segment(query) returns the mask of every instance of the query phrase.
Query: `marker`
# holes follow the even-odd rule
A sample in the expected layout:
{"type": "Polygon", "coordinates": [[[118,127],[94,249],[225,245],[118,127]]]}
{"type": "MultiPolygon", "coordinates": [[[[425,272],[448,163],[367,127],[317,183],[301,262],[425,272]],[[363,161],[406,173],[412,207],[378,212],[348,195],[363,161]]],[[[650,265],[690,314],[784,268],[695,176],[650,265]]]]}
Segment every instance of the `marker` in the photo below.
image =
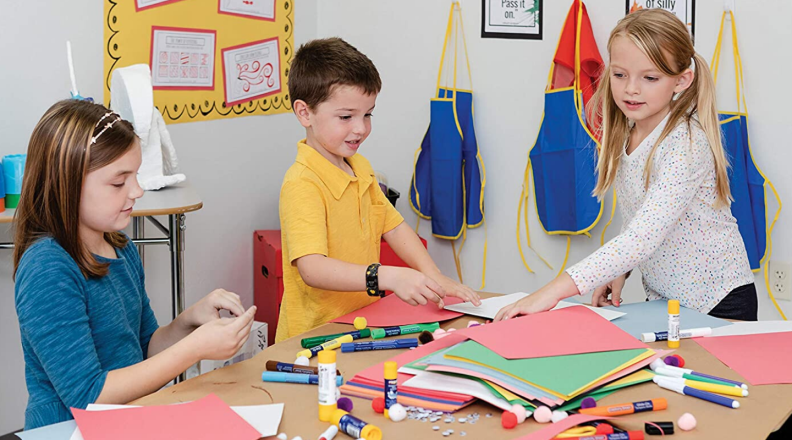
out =
{"type": "Polygon", "coordinates": [[[663,369],[667,376],[678,377],[683,377],[687,379],[705,382],[728,385],[729,384],[740,387],[744,389],[748,389],[747,385],[743,383],[698,372],[688,369],[666,365],[661,359],[657,359],[650,364],[650,368],[654,371],[657,372],[659,368],[663,369]],[[683,375],[687,373],[687,377],[683,375]]]}
{"type": "Polygon", "coordinates": [[[333,425],[332,425],[322,434],[321,434],[318,440],[333,440],[336,435],[339,431],[337,426],[333,425]]]}
{"type": "Polygon", "coordinates": [[[669,348],[679,348],[679,320],[680,306],[678,300],[668,300],[668,328],[667,343],[669,348]]]}
{"type": "Polygon", "coordinates": [[[650,400],[606,406],[581,409],[579,411],[580,414],[600,416],[617,416],[642,412],[663,410],[667,408],[667,401],[664,397],[650,400]]]}
{"type": "Polygon", "coordinates": [[[675,377],[666,377],[667,380],[682,384],[687,386],[693,388],[714,393],[723,394],[738,397],[744,397],[748,396],[748,391],[739,387],[731,385],[723,385],[704,382],[675,377]]]}
{"type": "Polygon", "coordinates": [[[740,407],[740,403],[738,401],[722,396],[693,388],[676,382],[667,378],[660,376],[654,376],[653,381],[661,387],[685,395],[691,396],[714,403],[731,408],[736,409],[740,407]]]}
{"type": "MultiPolygon", "coordinates": [[[[679,339],[709,336],[712,334],[712,328],[708,327],[698,328],[683,330],[679,330],[679,339]]],[[[642,333],[641,336],[642,342],[647,343],[659,341],[664,341],[668,340],[668,334],[667,330],[662,332],[658,332],[642,333]]]]}
{"type": "Polygon", "coordinates": [[[384,341],[377,341],[349,343],[343,343],[340,350],[344,353],[363,351],[397,349],[416,347],[419,345],[417,338],[410,338],[408,339],[400,339],[384,341]]]}
{"type": "Polygon", "coordinates": [[[425,331],[433,332],[439,328],[439,323],[432,323],[430,324],[417,324],[394,327],[382,328],[376,328],[371,330],[371,337],[374,339],[380,339],[389,336],[395,336],[407,334],[418,333],[425,331]]]}
{"type": "Polygon", "coordinates": [[[642,431],[628,431],[619,433],[605,434],[577,437],[564,437],[564,440],[644,440],[644,435],[642,431]]]}
{"type": "Polygon", "coordinates": [[[351,342],[353,341],[353,337],[347,334],[335,339],[326,342],[318,346],[313,347],[309,349],[303,350],[297,353],[296,357],[304,356],[308,358],[311,358],[319,352],[323,350],[332,350],[336,349],[340,347],[342,343],[351,342]]]}
{"type": "MultiPolygon", "coordinates": [[[[262,374],[262,381],[267,382],[292,383],[318,385],[319,381],[319,375],[312,375],[282,372],[264,371],[262,374]]],[[[340,387],[343,383],[343,376],[336,376],[336,385],[340,387]]]]}
{"type": "MultiPolygon", "coordinates": [[[[295,365],[295,364],[279,362],[277,361],[271,360],[266,362],[266,371],[276,371],[292,373],[307,374],[319,374],[319,370],[318,367],[295,365]]],[[[336,374],[340,376],[341,375],[340,371],[336,370],[336,374]]]]}
{"type": "Polygon", "coordinates": [[[371,329],[363,329],[350,332],[319,336],[307,338],[301,340],[301,346],[306,349],[309,349],[345,335],[351,335],[354,340],[366,338],[370,337],[371,333],[371,329]]]}

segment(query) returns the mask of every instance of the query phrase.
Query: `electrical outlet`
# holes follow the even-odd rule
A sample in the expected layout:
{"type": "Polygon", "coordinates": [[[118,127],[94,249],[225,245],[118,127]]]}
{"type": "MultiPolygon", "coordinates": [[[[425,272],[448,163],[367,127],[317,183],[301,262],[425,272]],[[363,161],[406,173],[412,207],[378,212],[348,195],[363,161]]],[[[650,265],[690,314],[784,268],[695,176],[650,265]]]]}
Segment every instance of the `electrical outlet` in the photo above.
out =
{"type": "Polygon", "coordinates": [[[778,261],[770,261],[768,269],[768,277],[770,285],[770,289],[776,299],[781,300],[792,301],[792,279],[790,278],[792,275],[792,266],[790,263],[778,261]]]}

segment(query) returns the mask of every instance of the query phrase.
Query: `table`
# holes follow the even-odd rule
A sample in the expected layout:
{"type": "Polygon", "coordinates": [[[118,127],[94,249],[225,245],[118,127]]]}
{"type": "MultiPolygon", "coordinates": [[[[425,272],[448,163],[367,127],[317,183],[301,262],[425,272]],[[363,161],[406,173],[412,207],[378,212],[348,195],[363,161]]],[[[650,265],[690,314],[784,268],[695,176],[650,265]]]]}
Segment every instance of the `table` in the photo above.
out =
{"type": "MultiPolygon", "coordinates": [[[[292,362],[300,349],[300,338],[353,331],[352,325],[327,324],[308,332],[269,347],[251,359],[202,375],[136,400],[133,404],[152,405],[191,401],[213,392],[230,405],[249,405],[285,402],[284,414],[279,431],[287,433],[290,439],[298,435],[305,439],[317,438],[329,425],[318,420],[317,397],[317,386],[295,384],[263,383],[260,378],[267,360],[292,362]]],[[[773,431],[780,427],[792,412],[792,385],[750,386],[750,397],[740,398],[741,408],[734,410],[662,389],[650,382],[620,390],[600,401],[600,406],[665,397],[668,401],[668,410],[622,416],[616,422],[619,427],[630,430],[643,430],[644,421],[677,421],[682,414],[689,412],[696,417],[699,426],[692,432],[683,432],[677,429],[675,436],[687,439],[764,439],[773,431]]],[[[535,423],[532,419],[512,430],[504,430],[500,424],[500,410],[480,401],[458,412],[460,416],[478,412],[481,416],[477,424],[446,424],[441,420],[435,423],[406,420],[400,423],[391,422],[372,410],[370,401],[353,397],[354,406],[353,415],[381,428],[385,439],[443,439],[442,430],[451,429],[455,431],[450,438],[458,438],[463,430],[469,439],[513,439],[538,429],[541,425],[535,423]],[[432,431],[432,425],[440,425],[440,432],[432,431]],[[494,416],[487,418],[488,412],[494,416]]],[[[684,357],[686,364],[700,371],[735,380],[744,380],[692,340],[682,340],[677,353],[684,357]]],[[[393,357],[401,351],[388,350],[338,354],[337,366],[346,381],[365,368],[393,357]]],[[[470,320],[482,321],[471,316],[464,316],[441,324],[443,328],[464,328],[470,320]]],[[[655,349],[665,348],[665,341],[648,344],[655,349]]],[[[317,360],[313,358],[310,365],[317,366],[317,360]]],[[[340,433],[341,440],[350,438],[340,433]]],[[[481,294],[487,298],[493,294],[481,294]]]]}
{"type": "MultiPolygon", "coordinates": [[[[185,228],[185,213],[201,209],[203,205],[202,201],[188,181],[155,191],[146,191],[142,197],[136,201],[132,213],[133,235],[132,240],[138,247],[142,260],[144,260],[144,245],[166,245],[170,246],[171,261],[172,313],[173,319],[184,310],[185,300],[183,263],[185,228]],[[144,226],[146,218],[166,237],[158,238],[144,238],[144,226]],[[167,229],[153,216],[168,215],[168,225],[167,229]]],[[[0,213],[0,224],[13,222],[15,209],[8,209],[0,213]]],[[[13,243],[0,243],[0,249],[10,249],[14,247],[13,243]]]]}

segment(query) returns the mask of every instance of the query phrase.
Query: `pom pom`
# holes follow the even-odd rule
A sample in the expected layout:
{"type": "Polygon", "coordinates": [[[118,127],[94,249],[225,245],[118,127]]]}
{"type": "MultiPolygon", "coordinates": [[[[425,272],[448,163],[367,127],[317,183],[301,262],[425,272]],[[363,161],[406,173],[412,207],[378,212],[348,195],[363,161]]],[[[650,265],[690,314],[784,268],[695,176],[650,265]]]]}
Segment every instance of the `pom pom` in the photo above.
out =
{"type": "Polygon", "coordinates": [[[364,317],[356,317],[353,322],[354,327],[358,330],[366,329],[367,325],[367,319],[364,317]]]}
{"type": "Polygon", "coordinates": [[[672,356],[678,359],[680,368],[684,368],[685,364],[684,358],[681,356],[677,354],[673,355],[672,356]]]}
{"type": "Polygon", "coordinates": [[[309,366],[310,362],[308,358],[304,356],[301,356],[297,358],[294,363],[295,365],[304,366],[309,366]]]}
{"type": "Polygon", "coordinates": [[[456,328],[452,328],[447,331],[449,333],[451,332],[455,332],[456,330],[456,328]]]}
{"type": "Polygon", "coordinates": [[[502,414],[501,421],[503,428],[508,429],[512,429],[517,426],[518,422],[517,416],[513,413],[509,411],[504,411],[502,414]]]}
{"type": "Polygon", "coordinates": [[[581,403],[580,409],[584,409],[593,408],[597,406],[597,403],[595,399],[591,397],[586,397],[581,403]]]}
{"type": "Polygon", "coordinates": [[[343,398],[338,399],[337,404],[338,409],[341,409],[347,412],[352,412],[354,406],[352,400],[346,397],[341,397],[343,398]]]}
{"type": "Polygon", "coordinates": [[[554,411],[552,413],[551,420],[554,424],[568,417],[568,413],[564,411],[554,411]]]}
{"type": "Polygon", "coordinates": [[[537,423],[547,423],[551,421],[552,415],[552,411],[546,406],[539,406],[534,412],[533,416],[537,423]]]}
{"type": "Polygon", "coordinates": [[[277,435],[277,439],[280,440],[288,440],[288,438],[287,434],[283,433],[281,433],[277,435]]]}
{"type": "Polygon", "coordinates": [[[388,410],[388,414],[390,419],[395,422],[399,422],[403,420],[407,417],[406,409],[402,405],[397,403],[391,406],[388,410]]]}
{"type": "Polygon", "coordinates": [[[666,356],[664,359],[664,363],[671,366],[678,367],[680,366],[678,358],[677,358],[673,356],[666,356]]]}
{"type": "Polygon", "coordinates": [[[692,430],[696,427],[697,423],[696,419],[693,415],[689,413],[684,413],[679,419],[677,423],[680,429],[684,431],[688,431],[692,430]]]}
{"type": "Polygon", "coordinates": [[[425,330],[421,332],[418,338],[421,343],[422,344],[426,344],[430,342],[434,341],[435,338],[431,332],[425,330]]]}
{"type": "Polygon", "coordinates": [[[520,424],[524,422],[526,418],[527,415],[526,410],[523,406],[518,404],[514,404],[513,406],[512,404],[511,412],[512,412],[516,415],[517,419],[517,423],[520,424]]]}
{"type": "Polygon", "coordinates": [[[596,428],[596,434],[599,435],[606,435],[613,434],[614,430],[613,426],[607,423],[600,423],[596,428]]]}
{"type": "Polygon", "coordinates": [[[378,397],[372,400],[372,408],[375,412],[380,414],[384,413],[384,409],[385,405],[384,397],[378,397]]]}
{"type": "Polygon", "coordinates": [[[434,339],[436,340],[441,338],[445,336],[447,336],[447,332],[443,329],[441,328],[437,328],[433,333],[434,339]]]}

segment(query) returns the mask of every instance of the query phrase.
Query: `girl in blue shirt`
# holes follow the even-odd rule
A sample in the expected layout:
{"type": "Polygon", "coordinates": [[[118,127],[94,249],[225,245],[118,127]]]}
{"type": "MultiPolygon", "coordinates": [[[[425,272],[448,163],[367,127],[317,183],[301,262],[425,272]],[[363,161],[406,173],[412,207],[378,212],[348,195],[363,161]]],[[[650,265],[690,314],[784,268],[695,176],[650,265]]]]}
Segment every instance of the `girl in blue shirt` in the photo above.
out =
{"type": "Polygon", "coordinates": [[[156,391],[200,359],[223,359],[233,356],[248,338],[256,307],[245,310],[236,294],[217,289],[189,308],[168,325],[159,328],[145,291],[144,271],[135,247],[121,230],[128,225],[135,201],[144,194],[135,177],[141,162],[141,147],[131,124],[99,104],[67,99],[52,106],[37,124],[30,139],[21,199],[16,214],[14,262],[16,279],[15,304],[19,320],[29,397],[25,418],[25,430],[71,419],[70,408],[84,408],[91,403],[122,404],[156,391]],[[229,310],[235,318],[219,318],[221,309],[229,310]]]}

